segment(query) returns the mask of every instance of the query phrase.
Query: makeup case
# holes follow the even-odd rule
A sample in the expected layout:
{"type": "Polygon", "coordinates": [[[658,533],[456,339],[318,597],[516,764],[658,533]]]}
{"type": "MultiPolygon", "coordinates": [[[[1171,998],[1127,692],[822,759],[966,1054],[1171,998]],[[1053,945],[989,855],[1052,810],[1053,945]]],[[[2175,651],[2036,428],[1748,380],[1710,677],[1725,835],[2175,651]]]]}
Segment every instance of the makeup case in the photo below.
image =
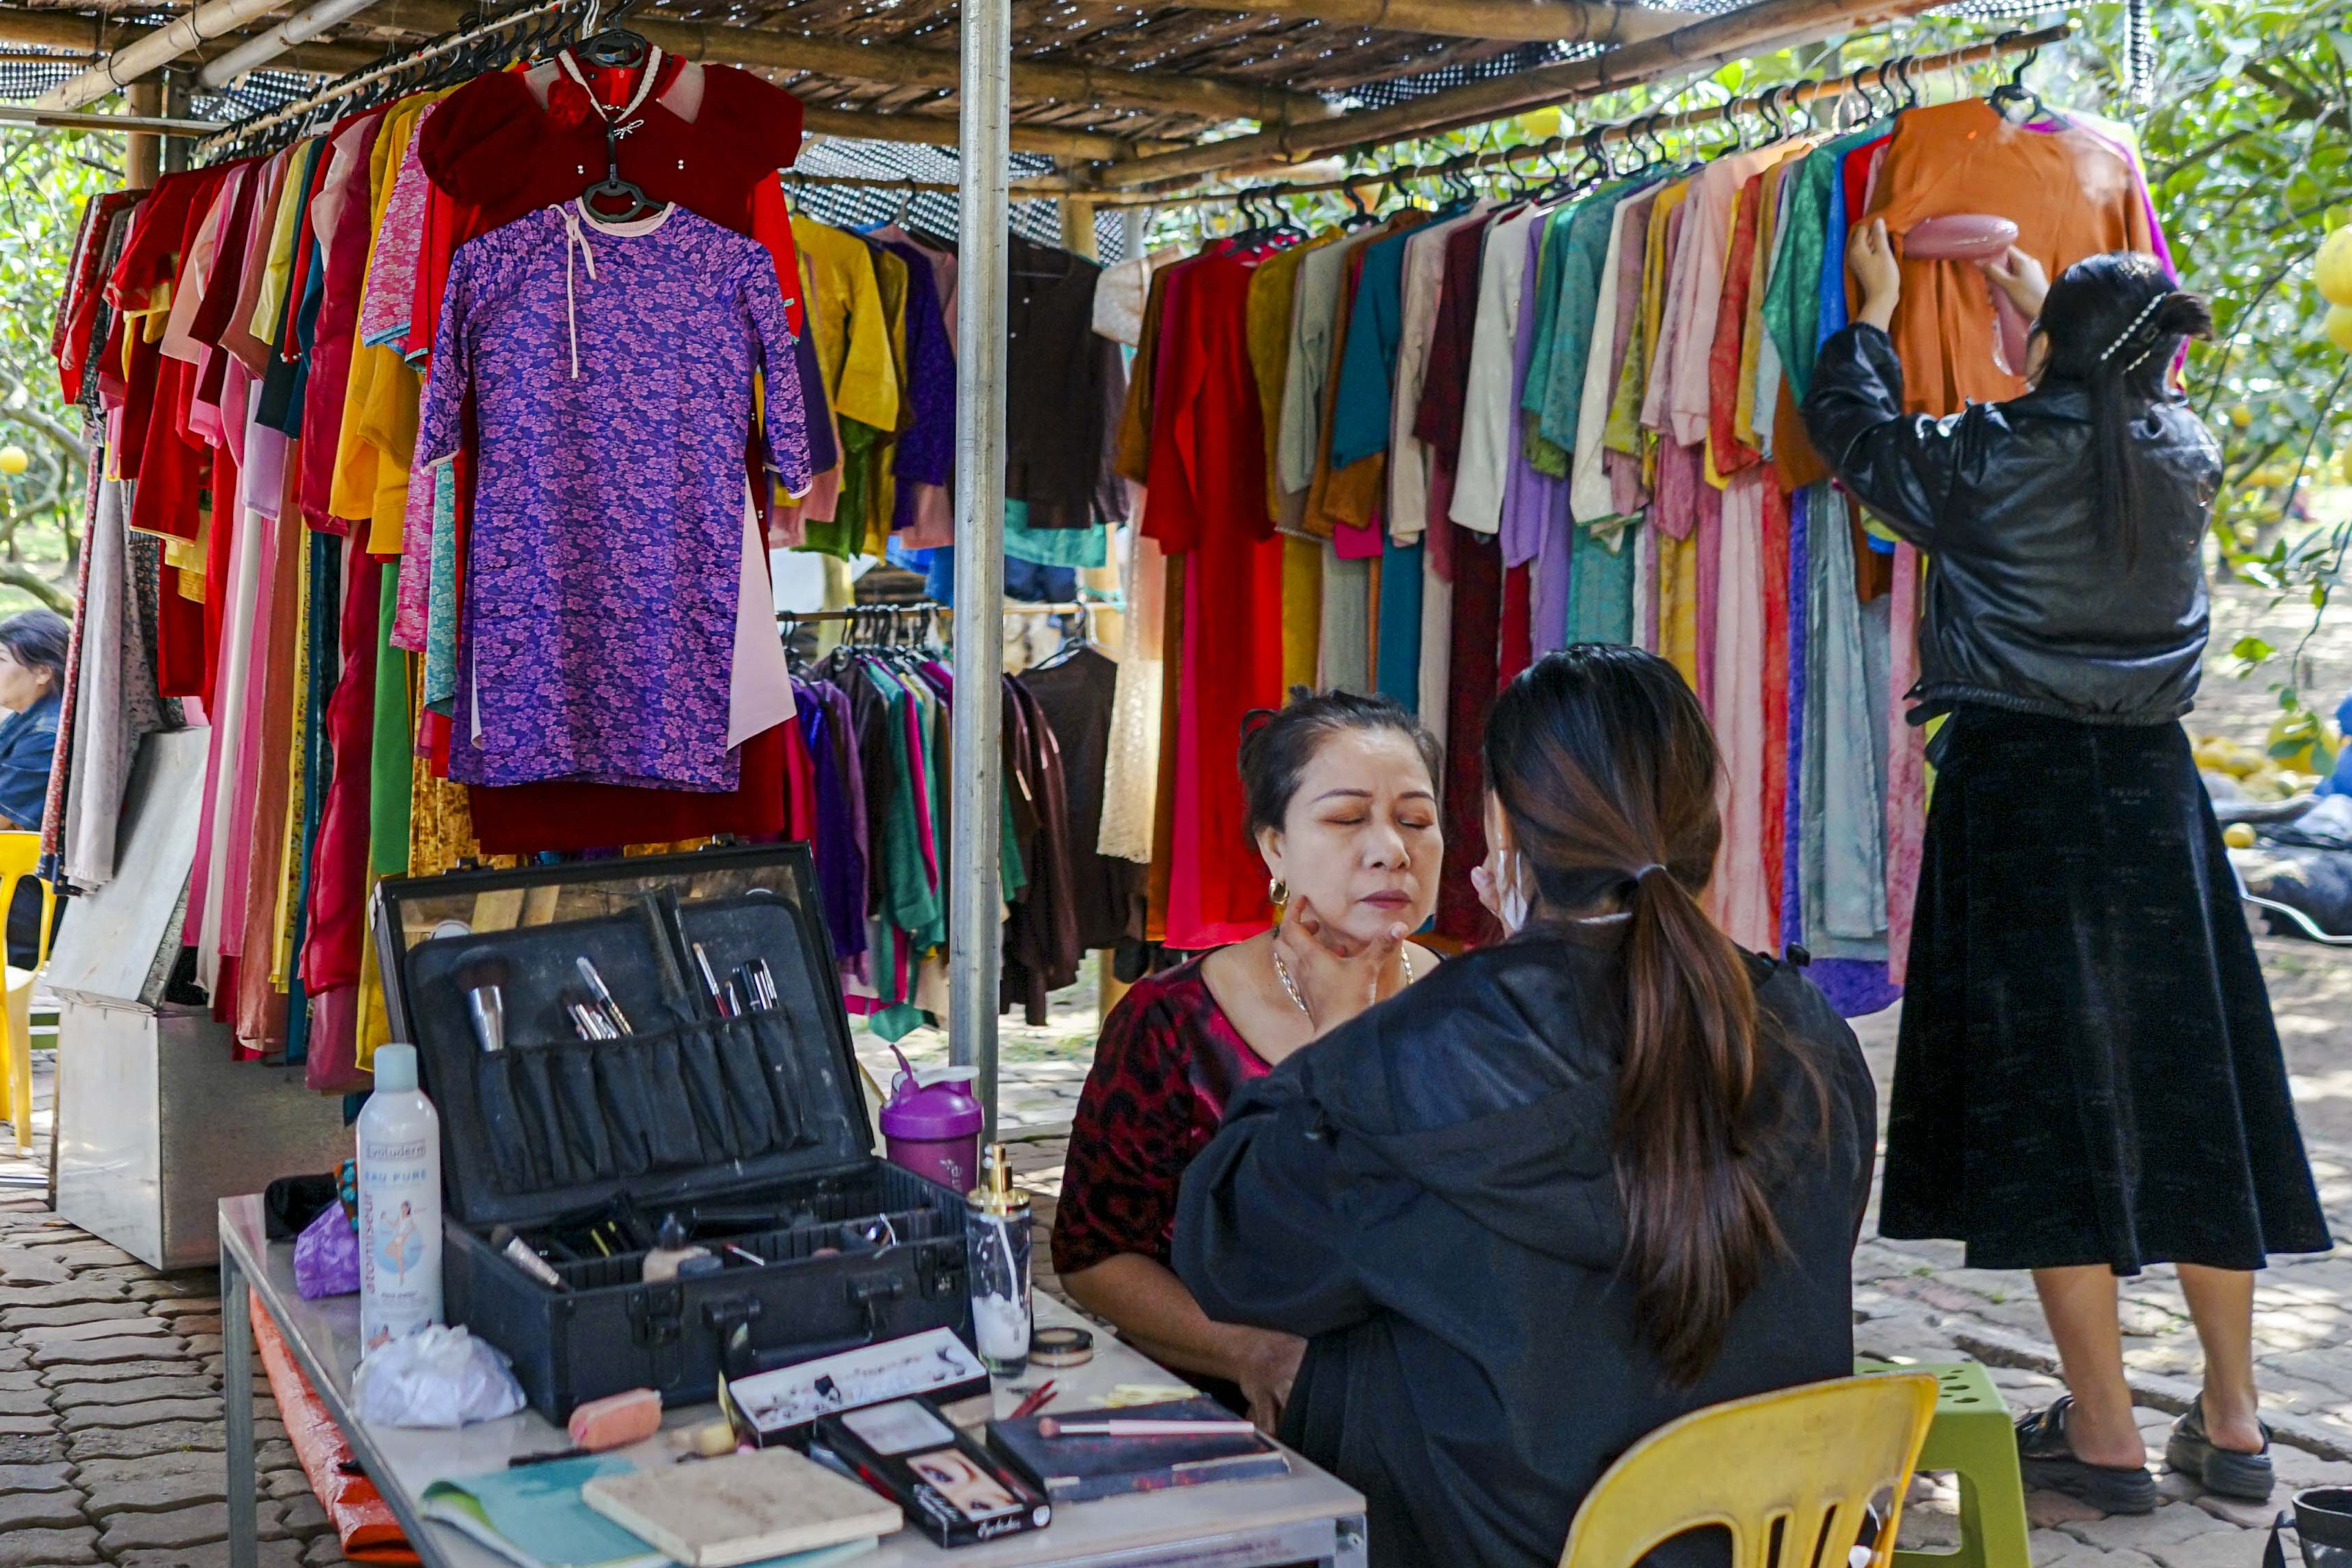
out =
{"type": "Polygon", "coordinates": [[[560,1424],[577,1404],[636,1386],[653,1387],[673,1405],[712,1397],[720,1373],[734,1378],[935,1327],[971,1340],[961,1196],[877,1158],[807,846],[789,843],[383,881],[372,918],[394,1037],[416,1043],[423,1087],[441,1115],[446,1315],[507,1353],[533,1407],[560,1424]],[[645,1280],[646,1257],[669,1217],[712,1258],[669,1280],[645,1280]],[[504,1047],[489,1051],[467,991],[496,983],[504,1047]],[[585,1030],[614,1009],[632,1032],[583,1040],[585,1030]],[[610,995],[611,1010],[594,999],[579,958],[586,957],[610,995]]]}

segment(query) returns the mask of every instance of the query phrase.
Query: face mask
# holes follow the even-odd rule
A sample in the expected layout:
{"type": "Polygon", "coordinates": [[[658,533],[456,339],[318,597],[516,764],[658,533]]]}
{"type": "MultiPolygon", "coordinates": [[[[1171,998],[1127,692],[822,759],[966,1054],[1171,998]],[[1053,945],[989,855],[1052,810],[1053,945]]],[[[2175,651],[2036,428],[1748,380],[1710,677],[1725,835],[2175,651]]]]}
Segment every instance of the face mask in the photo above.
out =
{"type": "Polygon", "coordinates": [[[1526,878],[1517,851],[1505,852],[1500,863],[1504,881],[1498,894],[1499,917],[1507,937],[1515,936],[1526,925],[1529,911],[1529,901],[1526,889],[1526,878]]]}

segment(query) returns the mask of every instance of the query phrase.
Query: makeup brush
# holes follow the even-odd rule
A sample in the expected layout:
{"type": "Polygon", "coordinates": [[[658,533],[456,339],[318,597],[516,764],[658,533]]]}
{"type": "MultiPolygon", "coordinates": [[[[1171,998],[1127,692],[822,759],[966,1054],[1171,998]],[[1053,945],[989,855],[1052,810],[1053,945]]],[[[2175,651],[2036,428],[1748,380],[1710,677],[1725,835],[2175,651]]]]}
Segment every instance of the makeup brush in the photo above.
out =
{"type": "Polygon", "coordinates": [[[578,972],[606,1016],[622,1036],[634,1035],[634,1030],[593,963],[585,955],[575,957],[575,965],[578,972]]]}
{"type": "Polygon", "coordinates": [[[476,946],[460,955],[455,969],[456,983],[466,999],[470,1020],[480,1049],[487,1053],[501,1051],[505,1047],[502,987],[510,977],[510,965],[505,957],[489,946],[476,946]]]}

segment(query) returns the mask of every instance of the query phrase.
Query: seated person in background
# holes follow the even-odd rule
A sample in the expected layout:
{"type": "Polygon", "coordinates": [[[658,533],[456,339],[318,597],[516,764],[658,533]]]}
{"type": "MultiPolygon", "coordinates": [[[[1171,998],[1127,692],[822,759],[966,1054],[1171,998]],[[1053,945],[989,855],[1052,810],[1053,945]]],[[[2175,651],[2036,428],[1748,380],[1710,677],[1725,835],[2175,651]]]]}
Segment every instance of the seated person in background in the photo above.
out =
{"type": "MultiPolygon", "coordinates": [[[[47,609],[33,609],[0,621],[0,707],[9,711],[0,722],[0,831],[40,831],[59,724],[71,627],[65,618],[47,609]]],[[[8,963],[29,968],[37,956],[41,890],[28,879],[19,883],[6,919],[8,963]]],[[[59,899],[56,911],[61,917],[66,901],[59,899]]]]}
{"type": "MultiPolygon", "coordinates": [[[[1718,852],[1717,748],[1698,704],[1670,663],[1630,647],[1579,645],[1540,659],[1496,700],[1485,737],[1489,859],[1474,880],[1511,939],[1456,958],[1407,995],[1369,1010],[1243,1089],[1182,1181],[1173,1267],[1211,1320],[1309,1340],[1279,1435],[1366,1495],[1374,1568],[1545,1568],[1558,1561],[1577,1507],[1608,1464],[1650,1430],[1702,1406],[1852,1373],[1851,1254],[1871,1180],[1876,1108],[1869,1072],[1851,1030],[1799,970],[1738,951],[1700,906],[1718,852]]],[[[1650,1562],[1728,1561],[1721,1531],[1675,1538],[1650,1562]]]]}
{"type": "Polygon", "coordinates": [[[1179,1183],[1188,1164],[1213,1135],[1234,1092],[1324,1032],[1437,968],[1438,956],[1406,940],[1434,907],[1442,854],[1433,742],[1391,698],[1298,691],[1279,713],[1253,713],[1239,752],[1250,833],[1267,867],[1282,915],[1276,928],[1137,982],[1108,1017],[1076,1112],[1053,1240],[1055,1270],[1073,1298],[1144,1351],[1272,1429],[1305,1344],[1294,1335],[1211,1322],[1168,1266],[1179,1183]]]}
{"type": "Polygon", "coordinates": [[[0,706],[9,716],[0,722],[0,831],[40,831],[52,760],[58,735],[71,627],[65,618],[45,608],[18,612],[0,623],[0,706]]]}

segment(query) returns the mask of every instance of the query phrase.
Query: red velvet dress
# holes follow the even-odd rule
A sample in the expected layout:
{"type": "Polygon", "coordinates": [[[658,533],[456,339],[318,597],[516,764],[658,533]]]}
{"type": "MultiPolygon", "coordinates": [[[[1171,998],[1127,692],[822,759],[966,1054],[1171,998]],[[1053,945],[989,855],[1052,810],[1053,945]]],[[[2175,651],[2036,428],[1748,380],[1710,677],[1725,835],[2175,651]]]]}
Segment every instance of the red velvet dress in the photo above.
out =
{"type": "Polygon", "coordinates": [[[1137,982],[1108,1019],[1075,1117],[1053,1239],[1054,1266],[1059,1275],[1085,1270],[1122,1253],[1140,1254],[1166,1265],[1171,1260],[1179,1187],[1185,1170],[1219,1128],[1233,1095],[1243,1084],[1272,1070],[1236,1030],[1202,977],[1202,957],[1137,982]]]}

